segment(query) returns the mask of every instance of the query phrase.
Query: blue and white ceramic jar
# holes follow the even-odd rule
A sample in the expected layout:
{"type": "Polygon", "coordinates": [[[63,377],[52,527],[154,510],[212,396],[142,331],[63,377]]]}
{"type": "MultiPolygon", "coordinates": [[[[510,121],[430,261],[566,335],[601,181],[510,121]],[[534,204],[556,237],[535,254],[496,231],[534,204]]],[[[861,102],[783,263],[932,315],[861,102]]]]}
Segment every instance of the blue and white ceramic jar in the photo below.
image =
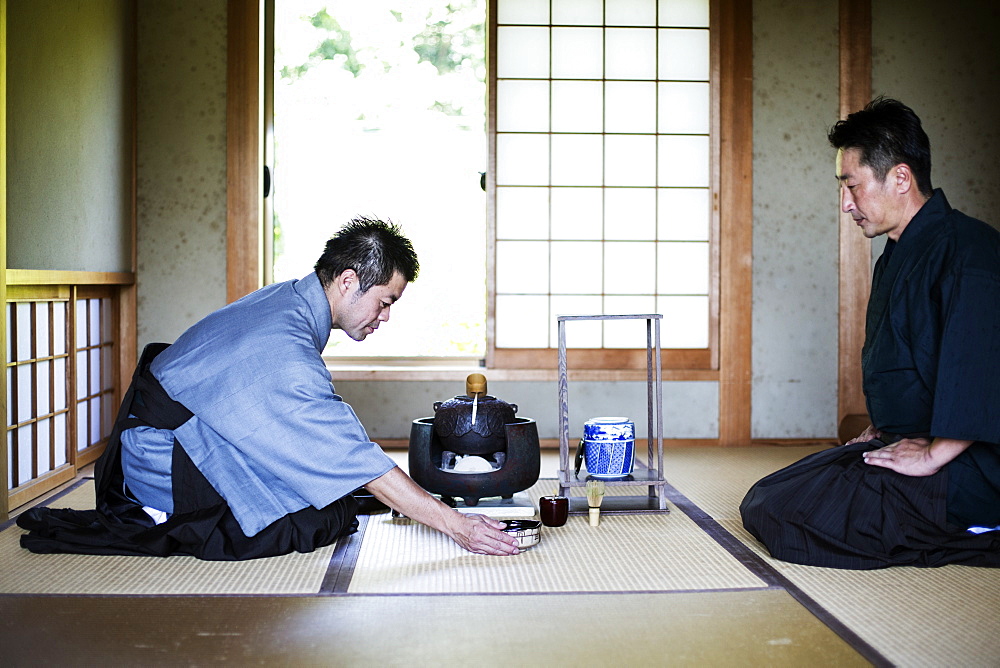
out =
{"type": "Polygon", "coordinates": [[[598,478],[620,478],[632,474],[634,464],[635,427],[633,422],[625,417],[595,417],[584,423],[584,450],[586,466],[589,475],[598,478]]]}

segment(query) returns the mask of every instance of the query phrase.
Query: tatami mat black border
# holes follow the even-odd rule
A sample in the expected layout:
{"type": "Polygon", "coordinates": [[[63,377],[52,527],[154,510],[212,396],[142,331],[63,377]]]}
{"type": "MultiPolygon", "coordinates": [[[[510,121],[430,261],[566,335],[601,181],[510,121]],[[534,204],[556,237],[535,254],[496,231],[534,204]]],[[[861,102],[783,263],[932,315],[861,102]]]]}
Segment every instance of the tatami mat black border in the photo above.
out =
{"type": "Polygon", "coordinates": [[[331,557],[326,574],[320,586],[318,594],[341,594],[346,593],[352,579],[369,519],[369,515],[358,515],[358,528],[356,532],[340,539],[331,557]]]}
{"type": "Polygon", "coordinates": [[[866,659],[876,666],[894,666],[890,661],[790,580],[761,558],[668,482],[664,487],[667,499],[683,512],[714,540],[742,564],[766,583],[776,588],[783,589],[804,607],[866,659]]]}

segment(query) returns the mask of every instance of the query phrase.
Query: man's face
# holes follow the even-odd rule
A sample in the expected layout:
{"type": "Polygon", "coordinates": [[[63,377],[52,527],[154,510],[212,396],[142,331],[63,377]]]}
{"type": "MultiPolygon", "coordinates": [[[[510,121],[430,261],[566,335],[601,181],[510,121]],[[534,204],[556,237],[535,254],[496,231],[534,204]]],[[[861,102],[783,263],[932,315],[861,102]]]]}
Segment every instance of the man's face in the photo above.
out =
{"type": "Polygon", "coordinates": [[[857,149],[841,149],[837,155],[837,175],[840,185],[842,211],[850,214],[857,225],[862,228],[865,237],[871,238],[888,233],[890,238],[897,239],[902,230],[894,234],[899,226],[899,217],[894,209],[897,203],[894,197],[894,180],[893,169],[887,174],[885,180],[878,180],[869,166],[860,164],[861,152],[857,149]]]}
{"type": "Polygon", "coordinates": [[[348,286],[346,294],[340,302],[334,315],[333,327],[342,329],[351,338],[360,342],[376,330],[381,323],[389,320],[390,308],[401,296],[407,284],[405,278],[397,271],[388,284],[372,286],[368,291],[362,294],[358,290],[359,283],[355,275],[348,286]]]}

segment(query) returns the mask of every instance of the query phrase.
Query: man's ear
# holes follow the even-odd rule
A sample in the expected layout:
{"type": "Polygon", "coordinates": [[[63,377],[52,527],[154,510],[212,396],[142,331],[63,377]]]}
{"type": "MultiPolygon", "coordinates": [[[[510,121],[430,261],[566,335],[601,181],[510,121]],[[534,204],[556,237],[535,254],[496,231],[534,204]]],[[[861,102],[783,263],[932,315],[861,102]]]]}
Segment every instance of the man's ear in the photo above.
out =
{"type": "Polygon", "coordinates": [[[351,268],[345,270],[335,278],[335,283],[341,295],[345,295],[349,293],[353,287],[357,284],[358,280],[357,273],[351,268]]]}
{"type": "Polygon", "coordinates": [[[892,168],[890,173],[893,179],[893,183],[896,189],[899,194],[905,194],[915,187],[915,183],[912,172],[909,166],[905,163],[901,163],[892,168]]]}

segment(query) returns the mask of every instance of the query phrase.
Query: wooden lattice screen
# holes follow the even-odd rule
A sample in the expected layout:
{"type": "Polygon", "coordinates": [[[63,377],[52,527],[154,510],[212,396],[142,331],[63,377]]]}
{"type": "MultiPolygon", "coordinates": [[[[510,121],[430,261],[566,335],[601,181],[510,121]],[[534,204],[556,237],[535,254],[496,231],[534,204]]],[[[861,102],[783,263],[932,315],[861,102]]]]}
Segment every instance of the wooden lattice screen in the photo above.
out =
{"type": "Polygon", "coordinates": [[[119,307],[118,285],[8,285],[6,307],[7,347],[7,420],[6,440],[8,507],[14,509],[74,477],[79,469],[97,458],[106,444],[119,399],[119,365],[115,342],[119,307]]]}

